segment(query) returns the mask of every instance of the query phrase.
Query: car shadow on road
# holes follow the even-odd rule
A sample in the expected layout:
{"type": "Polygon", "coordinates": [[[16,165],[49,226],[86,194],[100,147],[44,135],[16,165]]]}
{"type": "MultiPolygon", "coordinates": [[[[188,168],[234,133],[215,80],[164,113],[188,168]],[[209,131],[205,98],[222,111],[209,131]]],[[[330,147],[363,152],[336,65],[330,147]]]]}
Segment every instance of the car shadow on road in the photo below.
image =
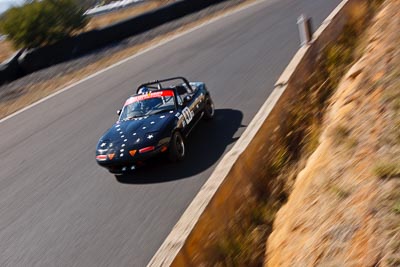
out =
{"type": "Polygon", "coordinates": [[[148,162],[133,172],[120,176],[116,176],[117,180],[122,183],[129,184],[136,184],[159,183],[187,178],[202,172],[208,169],[218,161],[228,146],[237,140],[234,135],[240,127],[246,127],[241,124],[244,115],[241,111],[230,109],[216,109],[215,116],[212,121],[200,121],[186,141],[186,145],[187,153],[185,159],[181,162],[175,163],[171,163],[164,157],[158,157],[148,162]]]}

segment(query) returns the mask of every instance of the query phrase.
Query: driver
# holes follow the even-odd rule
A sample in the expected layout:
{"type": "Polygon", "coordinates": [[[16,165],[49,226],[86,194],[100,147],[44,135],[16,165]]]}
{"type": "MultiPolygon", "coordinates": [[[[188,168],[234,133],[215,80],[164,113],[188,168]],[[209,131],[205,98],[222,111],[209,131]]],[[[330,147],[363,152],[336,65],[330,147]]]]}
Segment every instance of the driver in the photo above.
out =
{"type": "MultiPolygon", "coordinates": [[[[163,103],[161,98],[151,98],[149,99],[147,99],[140,101],[141,105],[141,109],[144,114],[145,114],[159,106],[159,105],[163,103]]],[[[144,95],[150,93],[150,92],[149,88],[145,87],[143,87],[138,90],[138,94],[140,94],[144,95]]]]}
{"type": "Polygon", "coordinates": [[[161,104],[162,104],[162,100],[159,98],[149,98],[151,99],[144,100],[142,101],[143,105],[143,109],[147,112],[156,108],[161,104]]]}
{"type": "Polygon", "coordinates": [[[142,94],[143,95],[149,93],[150,91],[147,87],[143,87],[138,90],[138,94],[142,94]]]}

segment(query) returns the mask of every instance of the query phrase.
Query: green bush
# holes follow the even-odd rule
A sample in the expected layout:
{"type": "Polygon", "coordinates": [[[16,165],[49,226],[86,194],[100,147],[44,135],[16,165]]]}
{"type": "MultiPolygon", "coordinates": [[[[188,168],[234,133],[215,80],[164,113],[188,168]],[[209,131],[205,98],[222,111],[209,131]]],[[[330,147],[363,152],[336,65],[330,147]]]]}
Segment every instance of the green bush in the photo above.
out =
{"type": "Polygon", "coordinates": [[[87,20],[83,14],[84,11],[80,8],[74,0],[43,0],[41,1],[35,0],[20,6],[9,9],[2,17],[0,21],[0,32],[7,35],[16,48],[32,48],[54,43],[70,35],[75,31],[79,30],[86,25],[87,20]]]}
{"type": "Polygon", "coordinates": [[[383,162],[379,162],[374,166],[373,170],[375,174],[376,175],[381,178],[386,178],[390,179],[391,178],[400,177],[400,165],[399,163],[389,162],[385,162],[381,161],[383,162]]]}

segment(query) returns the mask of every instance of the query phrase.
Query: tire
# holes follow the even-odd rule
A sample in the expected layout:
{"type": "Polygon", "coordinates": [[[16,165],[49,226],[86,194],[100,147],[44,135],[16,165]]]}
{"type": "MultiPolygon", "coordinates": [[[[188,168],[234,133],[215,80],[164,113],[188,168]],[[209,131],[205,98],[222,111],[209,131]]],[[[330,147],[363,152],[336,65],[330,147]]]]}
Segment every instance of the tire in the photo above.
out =
{"type": "Polygon", "coordinates": [[[215,112],[214,104],[210,96],[206,96],[205,102],[204,113],[204,118],[205,120],[209,120],[213,119],[215,112]]]}
{"type": "Polygon", "coordinates": [[[170,161],[173,162],[181,161],[185,158],[186,152],[185,143],[184,139],[179,131],[175,131],[172,136],[170,142],[169,148],[169,152],[168,156],[170,161]]]}

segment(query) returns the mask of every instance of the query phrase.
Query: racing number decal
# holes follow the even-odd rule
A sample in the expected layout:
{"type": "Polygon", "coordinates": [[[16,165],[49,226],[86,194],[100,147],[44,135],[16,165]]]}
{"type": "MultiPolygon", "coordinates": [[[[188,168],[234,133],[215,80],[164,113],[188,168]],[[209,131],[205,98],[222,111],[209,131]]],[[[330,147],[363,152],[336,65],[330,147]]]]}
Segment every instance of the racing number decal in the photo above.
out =
{"type": "Polygon", "coordinates": [[[193,118],[193,111],[192,113],[188,107],[185,107],[182,111],[182,113],[187,124],[189,124],[193,118]]]}

